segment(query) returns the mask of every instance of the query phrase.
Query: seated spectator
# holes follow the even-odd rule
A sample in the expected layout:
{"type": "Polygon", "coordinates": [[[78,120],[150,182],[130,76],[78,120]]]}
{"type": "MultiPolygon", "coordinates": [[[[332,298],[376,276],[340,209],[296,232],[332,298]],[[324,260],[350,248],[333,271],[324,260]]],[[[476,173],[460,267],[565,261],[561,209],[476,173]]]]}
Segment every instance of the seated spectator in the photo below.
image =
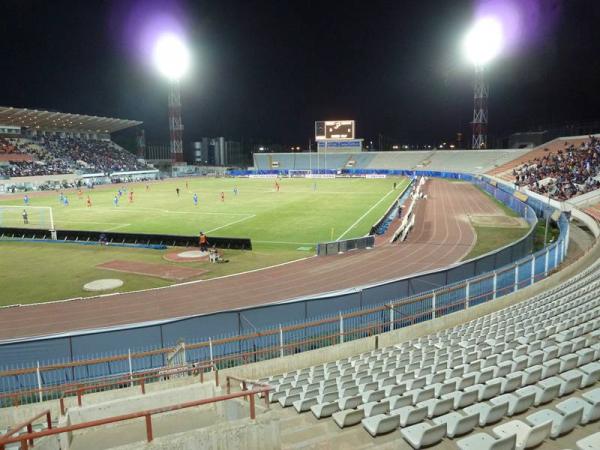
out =
{"type": "Polygon", "coordinates": [[[516,185],[561,201],[567,200],[577,195],[600,188],[600,139],[590,136],[589,140],[577,147],[570,145],[554,154],[545,155],[534,159],[513,170],[516,185]]]}

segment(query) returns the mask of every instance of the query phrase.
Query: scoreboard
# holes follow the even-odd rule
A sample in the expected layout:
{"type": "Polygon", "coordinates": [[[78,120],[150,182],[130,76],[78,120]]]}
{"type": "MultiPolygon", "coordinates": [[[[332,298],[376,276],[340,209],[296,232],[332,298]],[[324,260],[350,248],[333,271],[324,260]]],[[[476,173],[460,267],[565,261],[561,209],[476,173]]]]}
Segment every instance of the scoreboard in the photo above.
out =
{"type": "Polygon", "coordinates": [[[355,120],[339,120],[337,121],[319,121],[315,122],[315,139],[318,140],[354,139],[355,135],[355,120]]]}

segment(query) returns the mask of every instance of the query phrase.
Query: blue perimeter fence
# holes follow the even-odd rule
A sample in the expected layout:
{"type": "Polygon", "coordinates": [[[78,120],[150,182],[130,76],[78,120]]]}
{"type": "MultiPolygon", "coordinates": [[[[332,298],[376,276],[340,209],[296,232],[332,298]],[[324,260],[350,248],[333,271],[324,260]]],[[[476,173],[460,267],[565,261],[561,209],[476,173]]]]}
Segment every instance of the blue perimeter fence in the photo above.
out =
{"type": "MultiPolygon", "coordinates": [[[[180,341],[185,341],[185,358],[187,363],[213,362],[220,368],[228,367],[302,352],[408,326],[468,308],[516,291],[544,278],[564,260],[568,248],[569,222],[565,214],[561,214],[558,223],[560,234],[557,241],[532,255],[534,227],[520,240],[492,253],[436,271],[378,284],[258,307],[146,324],[133,324],[123,328],[3,343],[0,347],[0,394],[42,388],[159,368],[167,365],[167,356],[180,341]],[[298,321],[290,322],[289,317],[300,317],[298,321]],[[226,335],[220,330],[231,330],[226,335]]],[[[461,179],[472,182],[516,211],[531,224],[555,211],[542,202],[530,197],[521,202],[510,187],[493,183],[482,177],[453,173],[402,171],[389,171],[395,174],[416,175],[461,179]]]]}

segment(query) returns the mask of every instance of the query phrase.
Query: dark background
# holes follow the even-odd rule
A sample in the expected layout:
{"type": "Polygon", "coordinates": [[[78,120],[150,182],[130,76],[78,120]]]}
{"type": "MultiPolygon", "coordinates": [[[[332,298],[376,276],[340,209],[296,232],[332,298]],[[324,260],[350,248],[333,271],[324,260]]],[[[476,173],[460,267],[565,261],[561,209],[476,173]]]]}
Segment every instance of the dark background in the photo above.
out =
{"type": "MultiPolygon", "coordinates": [[[[348,1],[194,1],[2,0],[0,22],[0,105],[143,120],[149,143],[167,142],[167,85],[147,61],[136,40],[141,22],[155,13],[171,15],[184,29],[195,60],[192,72],[181,83],[186,142],[205,136],[224,136],[236,139],[263,138],[305,146],[314,133],[314,120],[356,119],[358,137],[376,140],[379,134],[400,144],[427,144],[454,140],[458,131],[468,132],[472,111],[472,70],[460,54],[461,37],[473,18],[474,2],[464,0],[348,1]]],[[[600,79],[600,3],[596,0],[538,0],[538,17],[530,19],[539,30],[496,60],[490,68],[490,133],[496,137],[544,126],[599,119],[600,79]]]]}

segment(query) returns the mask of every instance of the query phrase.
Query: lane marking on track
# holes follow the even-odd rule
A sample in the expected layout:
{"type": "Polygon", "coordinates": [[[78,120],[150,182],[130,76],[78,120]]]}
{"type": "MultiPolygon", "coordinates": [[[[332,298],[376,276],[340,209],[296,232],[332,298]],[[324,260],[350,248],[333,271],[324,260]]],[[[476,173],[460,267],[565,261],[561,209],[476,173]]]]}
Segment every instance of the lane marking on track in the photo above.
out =
{"type": "Polygon", "coordinates": [[[373,205],[347,229],[335,240],[339,240],[343,237],[359,223],[374,209],[392,193],[396,191],[393,189],[388,192],[378,201],[373,205]]]}

